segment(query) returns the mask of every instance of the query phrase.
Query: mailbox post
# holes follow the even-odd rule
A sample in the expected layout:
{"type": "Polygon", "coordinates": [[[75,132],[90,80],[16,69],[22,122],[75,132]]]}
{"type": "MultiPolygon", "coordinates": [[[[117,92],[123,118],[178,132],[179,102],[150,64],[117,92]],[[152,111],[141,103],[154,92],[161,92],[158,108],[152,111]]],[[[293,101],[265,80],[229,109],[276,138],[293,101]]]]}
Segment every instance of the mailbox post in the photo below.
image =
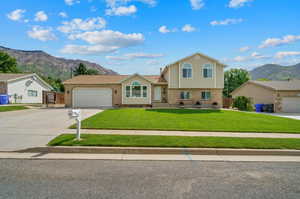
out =
{"type": "Polygon", "coordinates": [[[76,139],[79,140],[80,140],[80,136],[81,122],[81,111],[78,109],[73,109],[69,111],[69,114],[70,118],[75,118],[75,119],[77,123],[76,139]]]}

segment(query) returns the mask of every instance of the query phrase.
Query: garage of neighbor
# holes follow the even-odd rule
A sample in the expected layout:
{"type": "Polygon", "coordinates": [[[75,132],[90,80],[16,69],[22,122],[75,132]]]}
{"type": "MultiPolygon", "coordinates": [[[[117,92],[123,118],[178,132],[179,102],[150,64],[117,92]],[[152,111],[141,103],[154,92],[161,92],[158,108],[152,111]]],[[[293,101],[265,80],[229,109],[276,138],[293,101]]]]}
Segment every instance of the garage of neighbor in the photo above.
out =
{"type": "Polygon", "coordinates": [[[282,100],[282,111],[285,112],[295,112],[300,113],[300,97],[283,97],[282,100]]]}
{"type": "Polygon", "coordinates": [[[112,89],[108,88],[74,88],[73,91],[73,106],[76,107],[85,108],[104,107],[111,107],[112,105],[112,89]]]}

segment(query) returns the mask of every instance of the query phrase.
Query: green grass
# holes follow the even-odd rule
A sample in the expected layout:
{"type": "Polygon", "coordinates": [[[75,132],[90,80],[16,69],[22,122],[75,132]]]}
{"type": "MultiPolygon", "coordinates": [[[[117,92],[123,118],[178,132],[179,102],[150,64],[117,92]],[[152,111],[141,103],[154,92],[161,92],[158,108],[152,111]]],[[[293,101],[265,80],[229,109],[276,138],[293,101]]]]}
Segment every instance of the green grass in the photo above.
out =
{"type": "Polygon", "coordinates": [[[88,134],[84,134],[81,136],[82,140],[77,142],[75,139],[75,135],[71,134],[63,134],[51,140],[48,145],[53,146],[104,146],[127,147],[175,147],[198,148],[234,148],[257,149],[300,149],[300,139],[296,139],[288,138],[284,139],[274,138],[243,138],[221,137],[200,137],[178,136],[169,136],[135,135],[110,135],[88,134]]]}
{"type": "Polygon", "coordinates": [[[11,111],[21,110],[28,109],[27,107],[23,106],[0,106],[0,112],[4,112],[11,111]]]}
{"type": "Polygon", "coordinates": [[[140,109],[116,109],[106,110],[82,121],[82,128],[91,129],[106,129],[153,130],[172,130],[195,131],[214,131],[218,132],[222,131],[227,132],[263,132],[286,133],[300,133],[300,120],[296,120],[268,115],[235,111],[219,110],[208,110],[186,109],[140,109]]]}

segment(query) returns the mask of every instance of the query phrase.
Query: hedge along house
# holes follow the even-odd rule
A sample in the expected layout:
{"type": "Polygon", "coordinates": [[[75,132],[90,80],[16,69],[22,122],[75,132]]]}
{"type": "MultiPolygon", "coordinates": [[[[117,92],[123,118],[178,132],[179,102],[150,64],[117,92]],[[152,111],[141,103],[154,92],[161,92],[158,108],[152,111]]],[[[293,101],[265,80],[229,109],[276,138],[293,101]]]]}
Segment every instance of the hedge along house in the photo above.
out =
{"type": "Polygon", "coordinates": [[[248,81],[238,88],[231,93],[232,97],[234,98],[238,96],[245,96],[250,98],[254,104],[274,104],[274,112],[293,112],[300,113],[300,80],[290,80],[288,81],[248,81]]]}
{"type": "Polygon", "coordinates": [[[76,107],[80,108],[91,107],[133,106],[147,106],[162,107],[177,106],[181,104],[188,106],[192,106],[198,102],[204,107],[210,107],[214,104],[218,107],[222,107],[222,94],[224,83],[224,74],[223,70],[225,65],[214,59],[199,53],[197,53],[184,58],[166,66],[160,73],[160,75],[141,75],[137,74],[129,75],[87,75],[77,76],[64,82],[65,88],[65,102],[67,107],[76,107]]]}

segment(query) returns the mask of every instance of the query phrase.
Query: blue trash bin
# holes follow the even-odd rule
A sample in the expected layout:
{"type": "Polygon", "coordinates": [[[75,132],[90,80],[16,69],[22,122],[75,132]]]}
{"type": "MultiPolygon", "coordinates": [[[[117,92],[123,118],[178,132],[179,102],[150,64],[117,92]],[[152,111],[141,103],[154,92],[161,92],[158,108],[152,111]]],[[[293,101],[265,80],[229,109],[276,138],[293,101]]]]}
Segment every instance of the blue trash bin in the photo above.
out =
{"type": "Polygon", "coordinates": [[[256,113],[257,112],[263,112],[263,108],[264,104],[255,104],[256,113]]]}
{"type": "Polygon", "coordinates": [[[0,97],[0,103],[1,105],[8,104],[9,103],[9,99],[8,95],[4,94],[1,94],[0,97]]]}

